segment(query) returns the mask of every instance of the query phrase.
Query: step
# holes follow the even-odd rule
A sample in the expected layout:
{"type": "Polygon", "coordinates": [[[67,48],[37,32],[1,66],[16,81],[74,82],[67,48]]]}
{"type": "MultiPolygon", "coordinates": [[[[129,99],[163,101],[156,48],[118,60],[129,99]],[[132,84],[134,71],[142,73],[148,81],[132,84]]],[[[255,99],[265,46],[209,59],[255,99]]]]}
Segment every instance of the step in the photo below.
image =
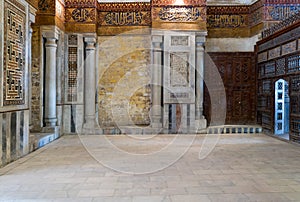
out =
{"type": "Polygon", "coordinates": [[[261,133],[262,131],[262,127],[258,125],[221,125],[219,126],[211,126],[206,129],[207,134],[244,134],[261,133]]]}
{"type": "Polygon", "coordinates": [[[48,144],[53,141],[59,137],[59,134],[55,133],[30,133],[29,142],[29,146],[30,152],[31,152],[48,144]]]}

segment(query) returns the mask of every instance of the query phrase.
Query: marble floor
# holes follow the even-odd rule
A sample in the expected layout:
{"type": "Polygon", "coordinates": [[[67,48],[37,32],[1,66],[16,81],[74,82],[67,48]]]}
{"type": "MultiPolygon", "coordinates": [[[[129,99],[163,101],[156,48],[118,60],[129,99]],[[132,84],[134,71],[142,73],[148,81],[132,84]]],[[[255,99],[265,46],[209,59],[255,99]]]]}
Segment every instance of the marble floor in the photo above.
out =
{"type": "Polygon", "coordinates": [[[0,169],[0,201],[114,201],[118,202],[129,201],[153,202],[160,201],[184,202],[203,201],[300,201],[300,146],[282,141],[262,134],[253,134],[249,135],[237,134],[236,135],[208,136],[201,135],[197,136],[191,135],[131,136],[64,136],[50,144],[5,167],[0,169]]]}

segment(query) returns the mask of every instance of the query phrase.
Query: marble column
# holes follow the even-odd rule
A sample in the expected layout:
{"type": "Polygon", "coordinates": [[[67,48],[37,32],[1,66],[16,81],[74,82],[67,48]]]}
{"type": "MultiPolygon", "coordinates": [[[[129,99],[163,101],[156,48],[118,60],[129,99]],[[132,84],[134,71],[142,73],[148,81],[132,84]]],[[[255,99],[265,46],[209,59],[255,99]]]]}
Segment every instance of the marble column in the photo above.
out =
{"type": "Polygon", "coordinates": [[[29,51],[28,58],[28,89],[29,93],[28,94],[28,98],[29,112],[29,127],[31,128],[33,125],[33,121],[31,117],[31,113],[32,109],[31,105],[32,93],[32,81],[31,76],[32,78],[31,71],[32,67],[31,66],[31,57],[32,41],[32,37],[33,29],[31,27],[31,23],[29,23],[29,27],[28,40],[29,41],[28,46],[28,53],[29,51]]]}
{"type": "Polygon", "coordinates": [[[86,56],[84,64],[85,64],[84,69],[85,69],[84,74],[84,117],[83,132],[86,133],[94,133],[97,128],[98,130],[98,125],[96,122],[96,45],[96,36],[91,35],[93,36],[87,36],[84,38],[85,46],[85,54],[86,56]]]}
{"type": "Polygon", "coordinates": [[[45,49],[46,58],[45,63],[45,107],[44,105],[45,109],[44,120],[47,128],[48,127],[55,127],[57,123],[56,106],[56,57],[57,45],[56,41],[58,40],[58,34],[54,32],[50,33],[49,32],[43,35],[46,38],[45,49]]]}
{"type": "Polygon", "coordinates": [[[204,89],[204,44],[205,38],[202,36],[196,36],[196,117],[195,115],[196,123],[196,128],[201,129],[206,128],[207,126],[206,120],[204,116],[203,115],[203,109],[204,89]]]}
{"type": "Polygon", "coordinates": [[[153,49],[152,62],[152,105],[151,114],[152,122],[151,124],[152,128],[162,128],[162,115],[161,98],[162,94],[161,90],[162,84],[162,47],[163,37],[161,36],[152,36],[153,49]]]}

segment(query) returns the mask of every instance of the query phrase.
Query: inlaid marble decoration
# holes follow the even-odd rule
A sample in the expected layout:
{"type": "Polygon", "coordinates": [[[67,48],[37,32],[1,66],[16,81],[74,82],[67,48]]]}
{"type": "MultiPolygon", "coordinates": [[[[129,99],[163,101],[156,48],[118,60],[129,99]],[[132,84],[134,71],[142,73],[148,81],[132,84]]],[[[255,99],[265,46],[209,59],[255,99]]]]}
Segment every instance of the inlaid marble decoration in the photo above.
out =
{"type": "Polygon", "coordinates": [[[296,50],[296,42],[298,41],[292,41],[292,42],[282,45],[282,55],[284,55],[295,52],[296,50]]]}
{"type": "Polygon", "coordinates": [[[69,35],[68,38],[68,62],[67,87],[68,85],[67,94],[67,101],[72,102],[76,102],[77,100],[78,77],[78,39],[77,35],[69,35]]]}
{"type": "Polygon", "coordinates": [[[26,8],[15,0],[12,1],[5,1],[4,4],[5,7],[4,12],[4,30],[6,30],[4,34],[4,63],[3,70],[4,74],[3,85],[3,105],[17,105],[24,104],[24,91],[25,57],[25,52],[26,30],[26,8]]]}
{"type": "Polygon", "coordinates": [[[280,56],[280,47],[275,47],[277,48],[272,48],[274,49],[269,50],[268,54],[268,58],[271,59],[275,58],[280,56]]]}
{"type": "Polygon", "coordinates": [[[188,46],[189,44],[189,37],[187,36],[171,36],[171,46],[188,46]]]}
{"type": "Polygon", "coordinates": [[[171,69],[170,74],[171,72],[170,78],[170,82],[172,87],[187,87],[189,83],[189,54],[187,53],[171,53],[170,56],[170,67],[171,69]]]}
{"type": "Polygon", "coordinates": [[[68,7],[93,7],[95,6],[95,1],[93,0],[65,0],[64,3],[65,1],[65,6],[68,7]]]}

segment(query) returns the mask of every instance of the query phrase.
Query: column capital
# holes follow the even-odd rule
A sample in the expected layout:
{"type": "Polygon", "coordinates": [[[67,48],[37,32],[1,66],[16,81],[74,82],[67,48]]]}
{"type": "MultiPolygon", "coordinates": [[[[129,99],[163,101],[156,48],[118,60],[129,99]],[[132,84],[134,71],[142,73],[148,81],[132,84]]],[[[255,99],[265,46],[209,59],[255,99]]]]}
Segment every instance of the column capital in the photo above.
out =
{"type": "Polygon", "coordinates": [[[84,38],[84,42],[85,42],[87,46],[86,45],[86,50],[95,50],[95,45],[97,41],[96,35],[92,34],[90,35],[85,35],[84,38]]]}
{"type": "Polygon", "coordinates": [[[204,46],[205,42],[206,41],[204,36],[196,36],[196,40],[195,41],[197,46],[204,46]]]}
{"type": "Polygon", "coordinates": [[[46,38],[46,41],[45,46],[48,47],[55,47],[56,48],[57,47],[56,40],[55,38],[46,38]]]}
{"type": "Polygon", "coordinates": [[[37,10],[37,8],[36,10],[33,6],[29,5],[29,20],[31,23],[35,23],[35,18],[37,10]]]}
{"type": "Polygon", "coordinates": [[[41,28],[42,36],[47,39],[49,38],[53,38],[57,40],[59,39],[60,31],[56,26],[42,26],[41,28]]]}
{"type": "Polygon", "coordinates": [[[89,34],[85,34],[83,35],[84,39],[84,42],[89,43],[96,43],[97,41],[97,35],[93,33],[87,33],[89,34]]]}

